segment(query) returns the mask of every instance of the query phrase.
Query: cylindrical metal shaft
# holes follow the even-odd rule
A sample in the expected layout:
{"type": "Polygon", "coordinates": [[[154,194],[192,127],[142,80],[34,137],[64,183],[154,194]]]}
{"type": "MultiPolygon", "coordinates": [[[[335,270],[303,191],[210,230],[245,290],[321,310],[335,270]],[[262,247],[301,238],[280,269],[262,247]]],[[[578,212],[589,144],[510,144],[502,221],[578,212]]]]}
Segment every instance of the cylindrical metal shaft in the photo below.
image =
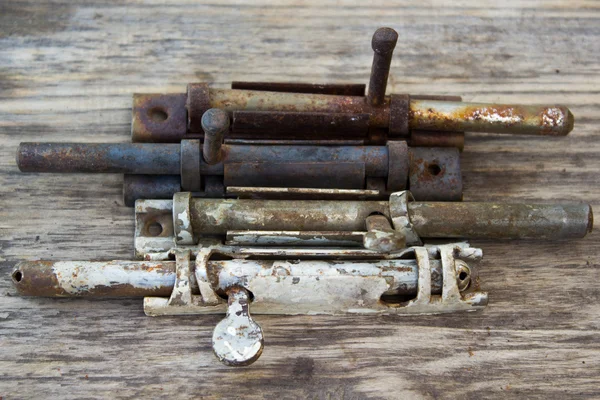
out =
{"type": "Polygon", "coordinates": [[[586,204],[509,204],[469,202],[461,203],[426,202],[413,202],[408,204],[410,219],[420,237],[431,238],[478,238],[501,239],[567,239],[581,238],[591,231],[593,226],[593,215],[591,207],[586,204]]]}
{"type": "Polygon", "coordinates": [[[370,79],[368,90],[367,99],[370,105],[376,107],[384,104],[386,88],[392,59],[393,51],[396,45],[398,38],[397,32],[390,28],[383,27],[377,30],[373,36],[372,41],[372,47],[374,54],[370,79]]]}
{"type": "Polygon", "coordinates": [[[113,144],[103,143],[48,143],[26,142],[20,144],[17,154],[17,164],[22,172],[76,172],[142,174],[173,175],[180,173],[180,144],[172,144],[118,143],[113,144]]]}
{"type": "Polygon", "coordinates": [[[193,229],[200,235],[223,235],[228,231],[251,230],[274,231],[293,231],[297,230],[320,231],[365,231],[365,219],[370,215],[377,213],[389,216],[389,207],[387,201],[322,201],[302,200],[296,201],[274,200],[246,200],[200,199],[192,198],[190,209],[193,229]]]}
{"type": "MultiPolygon", "coordinates": [[[[17,264],[12,274],[13,283],[20,295],[52,297],[138,297],[151,296],[168,297],[172,292],[176,277],[175,261],[152,262],[144,261],[115,261],[103,262],[81,261],[56,262],[46,261],[28,261],[17,264]]],[[[393,283],[385,295],[415,295],[417,290],[418,268],[415,260],[360,261],[360,268],[352,268],[352,261],[300,261],[294,260],[289,266],[294,274],[306,275],[313,271],[332,271],[337,268],[344,268],[348,274],[382,276],[393,277],[393,283]]],[[[264,260],[243,260],[236,259],[225,261],[210,261],[206,270],[200,271],[204,278],[219,284],[215,289],[220,290],[254,276],[264,275],[267,269],[277,270],[278,264],[286,261],[264,260]]],[[[432,260],[432,294],[440,294],[442,286],[441,261],[432,260]]],[[[197,292],[197,285],[192,274],[192,290],[197,292]]]]}
{"type": "MultiPolygon", "coordinates": [[[[574,118],[568,107],[551,105],[518,105],[487,103],[473,103],[446,101],[410,100],[409,123],[410,129],[443,131],[461,131],[542,135],[567,135],[573,128],[574,118]]],[[[244,90],[210,89],[210,106],[224,109],[230,112],[237,110],[349,113],[370,113],[370,127],[388,128],[390,119],[389,97],[385,97],[382,106],[372,107],[364,97],[293,93],[250,91],[244,90]]]]}
{"type": "Polygon", "coordinates": [[[206,163],[212,165],[221,161],[222,157],[222,153],[221,149],[226,131],[228,131],[230,123],[228,113],[220,109],[208,109],[203,115],[201,121],[202,127],[205,133],[203,147],[203,156],[206,163]]]}
{"type": "MultiPolygon", "coordinates": [[[[129,143],[110,144],[90,143],[47,143],[25,142],[20,144],[17,154],[17,164],[22,172],[86,172],[165,175],[180,175],[180,144],[151,144],[129,143]]],[[[227,163],[284,163],[301,162],[364,163],[366,172],[369,176],[386,177],[388,170],[388,151],[386,146],[303,146],[275,145],[271,146],[251,145],[223,145],[222,149],[227,163]]],[[[200,173],[208,175],[223,175],[223,163],[212,165],[202,162],[200,166],[200,173]]]]}
{"type": "Polygon", "coordinates": [[[181,191],[181,180],[179,175],[138,175],[124,174],[123,199],[125,205],[129,207],[133,207],[137,199],[172,199],[174,194],[181,191]]]}
{"type": "Polygon", "coordinates": [[[13,283],[20,294],[25,295],[53,297],[81,297],[85,296],[106,297],[132,297],[155,296],[170,296],[176,279],[174,261],[110,261],[104,262],[82,261],[24,261],[16,265],[12,274],[13,283]]]}
{"type": "MultiPolygon", "coordinates": [[[[408,202],[408,216],[420,238],[457,238],[520,239],[529,238],[552,239],[581,238],[591,231],[593,223],[591,206],[584,204],[564,205],[439,202],[408,202]]],[[[387,201],[327,201],[237,200],[191,199],[192,227],[198,235],[222,235],[231,230],[304,231],[364,231],[366,218],[374,214],[380,214],[393,219],[387,201]]]]}
{"type": "Polygon", "coordinates": [[[231,112],[238,110],[273,111],[304,112],[349,113],[367,113],[371,115],[370,126],[375,127],[386,127],[389,123],[389,107],[373,108],[368,104],[363,96],[349,96],[318,94],[282,92],[275,92],[244,90],[216,89],[210,88],[209,93],[209,103],[211,108],[219,108],[231,112]]]}
{"type": "Polygon", "coordinates": [[[491,104],[424,100],[412,100],[410,104],[410,114],[409,125],[411,129],[417,129],[443,131],[461,131],[522,134],[559,136],[566,135],[573,129],[574,117],[568,108],[564,106],[491,104]]]}

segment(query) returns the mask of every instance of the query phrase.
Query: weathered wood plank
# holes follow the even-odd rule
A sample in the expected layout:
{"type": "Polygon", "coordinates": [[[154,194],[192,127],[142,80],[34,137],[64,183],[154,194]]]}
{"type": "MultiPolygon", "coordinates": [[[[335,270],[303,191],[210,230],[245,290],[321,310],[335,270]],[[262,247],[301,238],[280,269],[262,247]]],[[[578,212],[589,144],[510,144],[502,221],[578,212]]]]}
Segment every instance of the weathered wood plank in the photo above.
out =
{"type": "Polygon", "coordinates": [[[183,92],[188,81],[210,81],[214,87],[227,87],[232,80],[326,82],[367,82],[371,63],[370,36],[377,26],[393,26],[401,35],[392,67],[390,92],[457,94],[470,101],[567,103],[576,115],[576,129],[566,138],[549,139],[469,134],[463,156],[465,200],[566,201],[600,203],[598,124],[600,120],[600,4],[594,1],[417,1],[337,2],[295,1],[288,4],[269,1],[201,4],[185,1],[175,3],[91,0],[72,2],[10,1],[0,4],[0,274],[0,395],[4,398],[58,397],[63,398],[119,397],[292,398],[338,399],[379,398],[503,398],[507,396],[537,398],[592,397],[600,396],[600,289],[600,245],[597,232],[579,242],[475,242],[485,253],[481,279],[490,296],[490,307],[479,313],[413,317],[257,317],[266,332],[266,352],[252,368],[233,370],[219,364],[211,353],[210,336],[218,317],[144,317],[140,300],[64,300],[26,299],[15,296],[7,277],[14,263],[22,259],[129,259],[132,253],[133,211],[121,205],[121,176],[19,174],[13,157],[20,140],[122,142],[129,141],[132,92],[183,92]]]}

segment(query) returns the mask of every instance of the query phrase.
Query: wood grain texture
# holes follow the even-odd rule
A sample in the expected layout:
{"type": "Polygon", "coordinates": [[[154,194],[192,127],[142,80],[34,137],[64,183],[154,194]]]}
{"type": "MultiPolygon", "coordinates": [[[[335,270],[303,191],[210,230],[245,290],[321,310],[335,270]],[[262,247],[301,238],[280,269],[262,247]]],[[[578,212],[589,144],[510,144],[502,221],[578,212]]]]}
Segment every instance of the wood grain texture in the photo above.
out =
{"type": "Polygon", "coordinates": [[[399,30],[400,38],[392,67],[389,92],[463,95],[464,100],[567,104],[576,116],[576,129],[566,138],[534,138],[469,134],[463,155],[465,200],[588,202],[600,207],[600,141],[600,3],[592,0],[533,0],[387,1],[361,2],[301,0],[284,3],[263,1],[226,3],[111,1],[82,0],[73,2],[7,1],[0,3],[0,316],[0,396],[4,398],[253,398],[260,399],[533,398],[600,397],[600,235],[596,232],[577,242],[473,242],[484,250],[481,284],[490,294],[490,307],[478,313],[412,317],[257,317],[266,334],[266,349],[260,360],[248,369],[225,368],[213,357],[210,346],[211,331],[220,317],[145,317],[141,300],[58,300],[19,298],[11,287],[8,273],[19,259],[128,259],[132,257],[133,211],[121,205],[121,175],[22,175],[15,166],[15,150],[20,141],[128,142],[133,92],[183,92],[187,82],[208,81],[215,87],[226,87],[232,81],[368,82],[371,58],[370,37],[377,27],[387,25],[399,30]]]}

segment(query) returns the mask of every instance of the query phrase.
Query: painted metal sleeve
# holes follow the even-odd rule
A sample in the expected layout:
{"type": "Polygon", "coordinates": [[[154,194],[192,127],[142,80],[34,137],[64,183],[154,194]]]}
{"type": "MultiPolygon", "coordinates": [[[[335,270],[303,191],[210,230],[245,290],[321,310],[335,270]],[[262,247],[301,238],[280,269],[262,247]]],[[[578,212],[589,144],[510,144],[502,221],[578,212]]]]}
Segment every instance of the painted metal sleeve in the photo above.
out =
{"type": "Polygon", "coordinates": [[[81,261],[25,261],[16,265],[12,274],[13,284],[21,295],[53,297],[126,297],[161,296],[170,296],[175,282],[175,261],[160,262],[140,261],[111,261],[103,262],[81,261]]]}
{"type": "Polygon", "coordinates": [[[593,216],[591,206],[584,204],[563,205],[559,204],[509,204],[468,202],[464,203],[452,202],[408,202],[408,211],[410,220],[419,236],[423,238],[470,238],[493,239],[569,239],[582,238],[593,229],[593,216]]]}
{"type": "MultiPolygon", "coordinates": [[[[20,295],[31,296],[58,297],[138,297],[151,296],[166,297],[170,296],[175,282],[176,261],[153,262],[145,261],[113,261],[103,262],[81,261],[28,261],[17,264],[12,274],[13,283],[20,295]]],[[[274,276],[282,271],[291,276],[321,276],[347,274],[358,276],[381,276],[390,278],[390,286],[384,294],[391,295],[415,295],[417,290],[418,268],[415,260],[345,261],[307,261],[243,260],[236,259],[227,261],[210,261],[207,268],[199,272],[208,281],[217,283],[216,291],[240,283],[253,277],[274,276]]],[[[432,259],[432,291],[437,294],[441,293],[442,283],[441,261],[432,259]]],[[[193,273],[192,291],[198,291],[193,273]]]]}
{"type": "MultiPolygon", "coordinates": [[[[278,277],[282,279],[294,277],[319,277],[323,279],[330,277],[348,276],[361,277],[381,277],[388,278],[389,288],[383,295],[413,295],[417,293],[418,273],[418,268],[416,260],[382,260],[360,261],[318,260],[305,261],[267,260],[251,260],[236,259],[227,261],[210,261],[208,268],[200,271],[200,279],[216,283],[215,291],[225,291],[228,287],[237,286],[244,286],[254,278],[267,277],[278,277]]],[[[432,271],[431,291],[435,294],[441,293],[442,287],[442,266],[440,260],[430,260],[432,271]]]]}

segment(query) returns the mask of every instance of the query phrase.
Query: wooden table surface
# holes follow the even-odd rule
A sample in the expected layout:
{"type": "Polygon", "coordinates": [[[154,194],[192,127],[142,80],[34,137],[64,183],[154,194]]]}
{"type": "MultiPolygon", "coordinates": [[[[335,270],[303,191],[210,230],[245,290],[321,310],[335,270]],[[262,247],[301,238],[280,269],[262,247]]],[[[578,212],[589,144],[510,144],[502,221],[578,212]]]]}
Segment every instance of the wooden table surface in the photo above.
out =
{"type": "Polygon", "coordinates": [[[554,398],[600,396],[600,236],[597,232],[574,242],[472,241],[484,250],[481,285],[489,294],[490,304],[483,312],[437,316],[393,317],[257,316],[266,334],[266,348],[260,360],[249,368],[233,369],[221,365],[211,353],[211,334],[219,316],[150,318],[143,315],[141,299],[89,300],[20,298],[11,287],[9,273],[18,260],[128,259],[132,258],[133,210],[122,205],[120,175],[21,174],[15,164],[15,151],[20,141],[128,142],[130,131],[132,92],[183,92],[187,82],[208,81],[214,87],[226,88],[232,80],[367,83],[372,55],[370,37],[378,26],[391,26],[399,32],[388,92],[420,94],[456,94],[471,102],[566,103],[577,117],[574,131],[565,138],[548,138],[469,134],[462,159],[466,201],[588,202],[598,208],[600,192],[598,125],[600,118],[600,3],[592,0],[503,0],[334,2],[320,1],[210,3],[118,1],[36,2],[4,0],[0,8],[0,398],[250,398],[289,399],[503,398],[507,397],[554,398]]]}

